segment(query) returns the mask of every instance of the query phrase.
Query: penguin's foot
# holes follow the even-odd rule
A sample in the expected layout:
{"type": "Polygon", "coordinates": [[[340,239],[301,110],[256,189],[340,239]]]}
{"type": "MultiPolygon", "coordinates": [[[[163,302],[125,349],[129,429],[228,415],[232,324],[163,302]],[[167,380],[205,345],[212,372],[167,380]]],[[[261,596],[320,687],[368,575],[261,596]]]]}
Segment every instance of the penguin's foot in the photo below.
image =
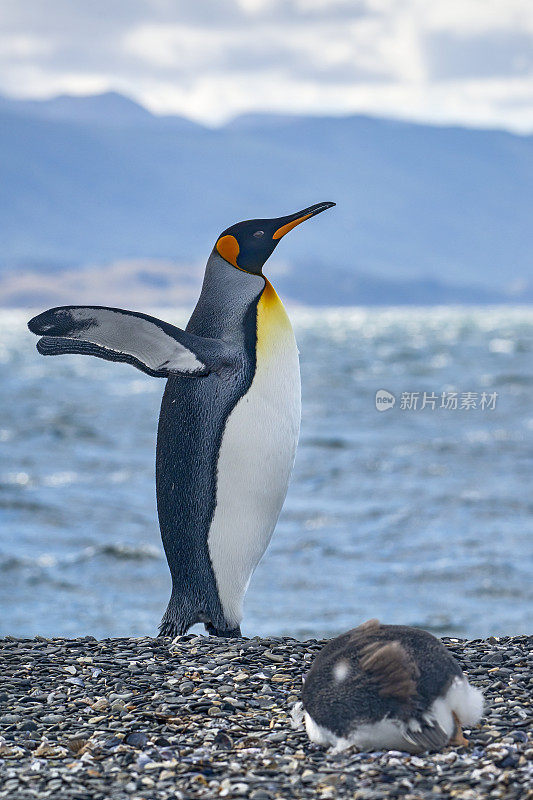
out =
{"type": "Polygon", "coordinates": [[[455,726],[454,732],[449,744],[453,746],[469,746],[469,741],[464,737],[460,721],[455,712],[451,712],[454,720],[455,726]]]}
{"type": "Polygon", "coordinates": [[[174,638],[186,634],[191,627],[200,620],[196,604],[189,599],[187,595],[173,588],[172,594],[168,605],[159,627],[159,636],[174,638]]]}
{"type": "Polygon", "coordinates": [[[241,631],[239,625],[235,628],[231,629],[222,629],[216,628],[213,624],[209,622],[204,622],[206,630],[210,635],[219,637],[232,638],[239,638],[242,636],[241,631]]]}
{"type": "Polygon", "coordinates": [[[163,619],[161,623],[159,628],[158,637],[168,637],[173,638],[184,635],[187,631],[190,626],[182,626],[178,625],[172,621],[163,619]]]}

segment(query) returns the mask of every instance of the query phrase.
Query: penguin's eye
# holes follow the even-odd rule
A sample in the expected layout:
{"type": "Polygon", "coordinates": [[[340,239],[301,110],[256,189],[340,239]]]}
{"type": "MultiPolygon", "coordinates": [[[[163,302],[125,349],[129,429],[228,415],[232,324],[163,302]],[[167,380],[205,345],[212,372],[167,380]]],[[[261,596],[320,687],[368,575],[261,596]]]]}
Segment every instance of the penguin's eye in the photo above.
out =
{"type": "Polygon", "coordinates": [[[264,236],[264,231],[260,230],[258,230],[252,235],[257,238],[264,236]]]}

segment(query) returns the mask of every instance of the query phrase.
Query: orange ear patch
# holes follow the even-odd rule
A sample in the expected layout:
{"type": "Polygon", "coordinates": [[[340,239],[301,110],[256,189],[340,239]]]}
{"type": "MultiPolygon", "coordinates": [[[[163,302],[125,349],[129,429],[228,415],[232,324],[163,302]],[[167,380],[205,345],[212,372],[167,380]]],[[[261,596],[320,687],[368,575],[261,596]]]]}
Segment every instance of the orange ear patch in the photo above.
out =
{"type": "Polygon", "coordinates": [[[238,268],[237,261],[236,261],[240,251],[239,245],[237,239],[231,235],[224,235],[216,242],[216,248],[219,254],[229,263],[238,268]]]}
{"type": "Polygon", "coordinates": [[[311,214],[307,214],[279,228],[273,235],[273,240],[277,240],[283,237],[287,233],[295,227],[313,215],[311,214]]]}

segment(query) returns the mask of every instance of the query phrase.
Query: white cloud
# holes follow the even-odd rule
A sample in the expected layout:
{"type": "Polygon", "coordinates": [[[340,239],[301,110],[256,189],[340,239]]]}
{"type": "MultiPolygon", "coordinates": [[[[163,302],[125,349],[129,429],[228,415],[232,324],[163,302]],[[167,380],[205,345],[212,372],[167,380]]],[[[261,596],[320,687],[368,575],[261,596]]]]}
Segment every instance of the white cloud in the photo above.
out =
{"type": "Polygon", "coordinates": [[[13,35],[0,35],[0,59],[5,60],[12,59],[13,61],[24,60],[31,60],[50,53],[51,49],[50,43],[45,40],[41,37],[28,34],[21,33],[13,35]]]}
{"type": "Polygon", "coordinates": [[[533,129],[533,4],[528,0],[379,0],[197,0],[118,0],[112,4],[99,0],[84,5],[66,0],[28,0],[22,3],[0,0],[0,92],[26,96],[45,96],[60,92],[80,93],[113,89],[130,94],[157,112],[184,114],[215,123],[244,110],[266,110],[339,113],[362,111],[412,118],[533,129]]]}

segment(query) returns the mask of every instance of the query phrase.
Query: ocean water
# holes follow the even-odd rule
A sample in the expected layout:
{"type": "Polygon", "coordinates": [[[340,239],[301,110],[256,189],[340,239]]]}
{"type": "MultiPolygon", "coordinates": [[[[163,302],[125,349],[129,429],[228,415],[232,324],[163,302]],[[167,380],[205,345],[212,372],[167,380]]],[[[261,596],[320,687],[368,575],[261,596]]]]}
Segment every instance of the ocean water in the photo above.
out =
{"type": "MultiPolygon", "coordinates": [[[[526,308],[444,308],[297,310],[291,312],[301,352],[303,411],[301,438],[289,493],[271,545],[253,577],[245,601],[245,635],[291,635],[301,638],[336,634],[373,616],[390,623],[416,624],[440,634],[472,637],[530,632],[533,615],[532,544],[533,312],[526,308]],[[395,405],[379,413],[374,400],[379,389],[396,395],[395,405]],[[442,408],[442,393],[457,392],[458,408],[442,408]]],[[[169,597],[170,581],[157,526],[154,481],[155,437],[163,380],[150,378],[130,367],[79,356],[41,358],[25,325],[32,312],[2,311],[0,317],[0,634],[117,636],[154,634],[169,597]]],[[[183,325],[185,313],[158,312],[170,321],[183,325]]]]}

